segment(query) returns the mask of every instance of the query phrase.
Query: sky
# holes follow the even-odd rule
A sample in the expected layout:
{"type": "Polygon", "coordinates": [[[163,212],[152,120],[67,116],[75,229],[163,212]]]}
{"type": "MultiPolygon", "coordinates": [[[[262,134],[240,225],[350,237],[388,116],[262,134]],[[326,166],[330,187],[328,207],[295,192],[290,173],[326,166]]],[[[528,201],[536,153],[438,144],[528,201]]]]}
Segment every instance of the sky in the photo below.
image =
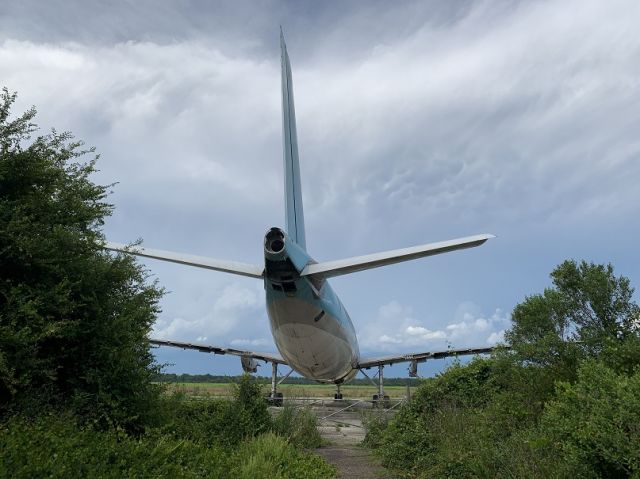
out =
{"type": "MultiPolygon", "coordinates": [[[[108,240],[127,243],[142,238],[147,247],[251,263],[263,263],[262,240],[268,228],[284,224],[281,119],[279,25],[283,27],[292,64],[308,251],[318,262],[483,233],[498,236],[480,247],[335,278],[330,281],[353,319],[363,356],[485,346],[498,343],[509,326],[513,306],[550,286],[549,273],[566,258],[611,264],[637,287],[640,283],[640,264],[637,250],[640,170],[640,3],[635,0],[328,2],[297,1],[225,2],[185,0],[68,1],[0,0],[0,84],[19,94],[15,114],[35,105],[41,130],[69,131],[100,153],[95,182],[113,185],[110,200],[116,209],[103,228],[108,240]]],[[[166,289],[153,337],[274,352],[261,281],[147,259],[150,278],[166,289]]],[[[167,372],[240,374],[240,359],[159,347],[154,353],[167,372]]],[[[429,377],[451,360],[420,365],[420,374],[429,377]]],[[[405,376],[406,365],[392,367],[386,376],[405,376]]]]}

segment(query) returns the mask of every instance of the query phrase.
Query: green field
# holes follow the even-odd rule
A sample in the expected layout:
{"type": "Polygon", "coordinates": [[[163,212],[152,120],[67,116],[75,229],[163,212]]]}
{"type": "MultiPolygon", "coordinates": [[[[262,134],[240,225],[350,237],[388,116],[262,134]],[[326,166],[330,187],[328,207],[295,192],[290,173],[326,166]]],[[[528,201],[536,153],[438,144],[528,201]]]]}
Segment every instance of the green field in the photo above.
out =
{"type": "MultiPolygon", "coordinates": [[[[227,383],[215,383],[177,382],[175,383],[166,383],[168,393],[181,392],[188,396],[199,397],[210,397],[231,396],[233,384],[227,383]]],[[[284,394],[285,398],[332,398],[336,390],[334,385],[316,384],[305,385],[295,384],[285,384],[278,385],[278,391],[284,394]]],[[[377,389],[372,385],[365,386],[361,385],[344,385],[341,389],[344,399],[371,399],[374,394],[377,394],[377,389]]],[[[406,386],[389,386],[385,388],[385,394],[393,398],[401,398],[406,396],[407,390],[406,386]]],[[[271,386],[265,385],[263,388],[265,395],[269,392],[271,386]]],[[[413,386],[410,393],[414,392],[415,388],[413,386]]]]}

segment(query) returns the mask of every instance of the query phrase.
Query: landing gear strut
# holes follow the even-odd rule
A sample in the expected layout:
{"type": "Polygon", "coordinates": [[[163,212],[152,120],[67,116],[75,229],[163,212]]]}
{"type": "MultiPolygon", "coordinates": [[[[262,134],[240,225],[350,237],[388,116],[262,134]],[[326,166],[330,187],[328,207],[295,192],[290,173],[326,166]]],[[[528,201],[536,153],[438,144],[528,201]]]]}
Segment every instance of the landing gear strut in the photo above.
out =
{"type": "Polygon", "coordinates": [[[385,395],[384,390],[384,377],[383,372],[384,366],[379,364],[378,369],[378,394],[373,395],[374,405],[378,405],[382,404],[384,406],[388,404],[390,399],[388,395],[385,395]]]}
{"type": "Polygon", "coordinates": [[[384,365],[378,365],[378,383],[374,382],[361,368],[360,370],[371,382],[378,390],[378,394],[373,394],[373,407],[377,407],[381,405],[384,407],[388,407],[390,399],[388,395],[385,395],[384,390],[384,386],[383,382],[384,378],[383,371],[384,365]]]}
{"type": "Polygon", "coordinates": [[[293,368],[284,376],[279,380],[277,379],[278,373],[278,365],[276,362],[272,362],[272,368],[271,389],[269,397],[269,402],[273,405],[279,407],[283,406],[283,394],[277,391],[277,387],[293,372],[293,368]]]}
{"type": "Polygon", "coordinates": [[[337,391],[334,395],[334,399],[337,400],[342,400],[343,398],[343,396],[341,392],[341,384],[336,384],[337,391]]]}

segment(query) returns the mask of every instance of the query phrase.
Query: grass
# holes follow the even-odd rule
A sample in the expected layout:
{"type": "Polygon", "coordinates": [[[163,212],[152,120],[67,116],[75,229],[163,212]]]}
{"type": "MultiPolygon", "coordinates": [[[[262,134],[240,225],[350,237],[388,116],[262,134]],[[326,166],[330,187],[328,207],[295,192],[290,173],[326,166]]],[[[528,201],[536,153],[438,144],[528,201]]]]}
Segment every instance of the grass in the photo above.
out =
{"type": "MultiPolygon", "coordinates": [[[[232,395],[232,385],[223,383],[194,383],[185,382],[183,383],[166,383],[168,393],[179,392],[192,397],[226,397],[232,395]]],[[[294,397],[303,397],[332,398],[336,390],[335,386],[322,384],[300,385],[291,385],[283,384],[278,387],[278,391],[282,393],[285,398],[294,397]]],[[[344,385],[341,389],[344,399],[371,399],[374,394],[377,394],[377,388],[372,386],[352,385],[344,385]]],[[[403,398],[406,394],[406,386],[389,386],[385,388],[385,393],[392,398],[403,398]]],[[[417,388],[412,387],[411,391],[412,395],[417,388]]]]}

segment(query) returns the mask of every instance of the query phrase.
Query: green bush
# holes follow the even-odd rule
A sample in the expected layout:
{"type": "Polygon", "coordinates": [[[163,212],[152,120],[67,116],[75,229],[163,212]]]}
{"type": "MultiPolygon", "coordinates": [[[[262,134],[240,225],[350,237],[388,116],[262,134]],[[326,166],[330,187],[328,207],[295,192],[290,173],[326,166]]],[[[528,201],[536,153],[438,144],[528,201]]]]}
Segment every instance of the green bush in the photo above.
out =
{"type": "Polygon", "coordinates": [[[271,426],[271,417],[268,410],[267,403],[265,399],[264,386],[258,383],[256,379],[248,374],[244,374],[234,386],[233,391],[234,401],[241,413],[240,422],[241,429],[248,431],[253,435],[268,431],[271,426]]]}
{"type": "Polygon", "coordinates": [[[393,419],[386,424],[384,420],[366,422],[367,432],[365,443],[375,446],[384,464],[395,469],[400,469],[408,471],[424,469],[429,461],[436,461],[442,438],[439,434],[443,431],[458,431],[465,423],[460,423],[460,414],[467,408],[474,411],[485,405],[502,386],[496,379],[493,372],[496,366],[496,361],[488,359],[476,358],[466,366],[454,364],[444,373],[426,380],[414,394],[410,403],[402,407],[393,419]]]}
{"type": "Polygon", "coordinates": [[[233,464],[231,455],[222,448],[206,447],[187,440],[171,438],[151,432],[135,439],[117,428],[99,431],[87,426],[77,427],[72,416],[46,415],[33,420],[16,417],[3,424],[0,433],[0,448],[2,455],[0,462],[0,477],[12,477],[17,479],[90,477],[95,478],[118,478],[127,477],[146,478],[169,477],[186,478],[209,477],[227,477],[226,473],[233,464]]]}
{"type": "Polygon", "coordinates": [[[187,439],[206,445],[213,444],[227,446],[234,446],[247,439],[269,431],[272,427],[272,422],[263,393],[262,388],[251,376],[245,374],[234,387],[234,400],[222,399],[217,399],[198,401],[186,400],[182,395],[176,394],[163,399],[163,424],[160,429],[165,433],[177,438],[187,439]]]}
{"type": "Polygon", "coordinates": [[[232,401],[222,400],[192,401],[176,401],[172,412],[166,419],[166,423],[160,427],[161,431],[178,439],[187,439],[205,445],[214,445],[233,446],[255,435],[255,431],[246,429],[250,422],[242,410],[238,409],[232,401]]]}
{"type": "Polygon", "coordinates": [[[597,478],[640,477],[640,308],[631,300],[633,291],[627,278],[614,276],[612,267],[567,260],[552,272],[553,286],[540,295],[531,296],[515,308],[512,317],[514,326],[506,335],[512,346],[511,350],[498,351],[489,359],[476,359],[465,366],[455,365],[437,377],[425,381],[414,395],[412,403],[403,407],[389,423],[375,421],[368,423],[367,441],[386,464],[407,477],[507,478],[597,478]]]}
{"type": "Polygon", "coordinates": [[[557,397],[548,404],[542,418],[538,439],[542,444],[546,444],[550,451],[563,458],[563,463],[568,475],[587,477],[640,477],[640,369],[631,376],[618,374],[600,361],[591,360],[583,363],[579,371],[578,380],[575,384],[561,383],[557,397]]]}
{"type": "Polygon", "coordinates": [[[259,479],[288,478],[317,479],[334,477],[336,471],[321,458],[298,450],[284,438],[268,433],[230,447],[194,441],[165,434],[159,430],[150,430],[138,437],[132,437],[121,429],[97,430],[88,426],[78,426],[71,415],[49,414],[33,419],[15,416],[9,419],[0,426],[0,477],[10,477],[18,479],[51,478],[75,478],[82,477],[118,479],[123,477],[148,478],[168,477],[177,478],[245,478],[259,479]]]}
{"type": "Polygon", "coordinates": [[[156,317],[161,290],[150,283],[143,268],[127,255],[112,256],[103,249],[104,239],[101,228],[113,207],[105,201],[110,189],[91,182],[97,158],[92,149],[86,150],[67,133],[52,133],[31,139],[37,128],[32,122],[36,112],[33,108],[16,119],[10,119],[10,108],[16,97],[3,88],[0,103],[0,415],[19,410],[37,412],[44,407],[65,403],[88,421],[99,422],[104,428],[115,423],[137,432],[154,422],[160,388],[151,382],[157,371],[147,336],[156,317]]]}
{"type": "Polygon", "coordinates": [[[363,445],[374,449],[380,447],[387,429],[389,426],[390,419],[388,415],[379,411],[372,410],[370,411],[363,411],[362,416],[362,423],[366,433],[363,445]]]}
{"type": "Polygon", "coordinates": [[[163,432],[178,438],[188,439],[203,444],[215,444],[227,446],[237,445],[246,439],[251,438],[270,431],[283,438],[296,447],[301,448],[311,448],[318,447],[323,443],[317,428],[317,417],[307,408],[297,408],[286,402],[273,420],[269,412],[263,392],[263,386],[246,374],[234,387],[234,400],[224,399],[200,401],[189,401],[178,395],[167,397],[164,402],[164,425],[160,428],[163,432]]]}
{"type": "Polygon", "coordinates": [[[285,403],[273,421],[273,430],[277,435],[282,437],[295,446],[301,448],[315,448],[322,446],[322,439],[317,427],[317,416],[307,407],[296,407],[286,401],[285,403]]]}
{"type": "Polygon", "coordinates": [[[335,477],[337,470],[318,456],[298,451],[295,447],[283,438],[271,433],[257,437],[251,441],[244,444],[237,453],[241,460],[236,477],[244,479],[264,478],[269,479],[287,479],[291,478],[302,479],[318,479],[335,477]]]}

